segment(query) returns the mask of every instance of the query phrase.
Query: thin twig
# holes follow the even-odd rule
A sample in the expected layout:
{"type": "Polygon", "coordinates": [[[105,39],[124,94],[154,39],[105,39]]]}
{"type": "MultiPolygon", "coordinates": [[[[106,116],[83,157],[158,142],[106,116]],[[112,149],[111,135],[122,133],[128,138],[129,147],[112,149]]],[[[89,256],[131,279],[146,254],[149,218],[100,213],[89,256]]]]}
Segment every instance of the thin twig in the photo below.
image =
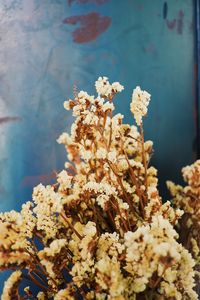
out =
{"type": "Polygon", "coordinates": [[[73,226],[67,219],[64,213],[62,211],[60,214],[61,216],[72,230],[77,236],[80,240],[81,239],[83,238],[73,226]]]}
{"type": "Polygon", "coordinates": [[[143,124],[141,123],[140,127],[141,139],[142,151],[142,155],[143,163],[145,171],[145,190],[147,196],[147,164],[145,151],[144,146],[144,135],[143,124]]]}

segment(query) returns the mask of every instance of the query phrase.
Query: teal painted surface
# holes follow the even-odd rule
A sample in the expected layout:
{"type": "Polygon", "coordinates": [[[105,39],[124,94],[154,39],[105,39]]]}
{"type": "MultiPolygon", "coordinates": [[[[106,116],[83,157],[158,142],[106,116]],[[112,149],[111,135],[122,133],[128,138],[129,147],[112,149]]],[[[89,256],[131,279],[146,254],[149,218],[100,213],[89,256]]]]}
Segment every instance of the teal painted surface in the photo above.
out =
{"type": "Polygon", "coordinates": [[[61,170],[66,156],[63,147],[56,144],[56,139],[62,131],[69,130],[72,120],[70,114],[64,111],[62,103],[68,97],[72,96],[73,85],[77,84],[78,88],[94,92],[93,84],[96,78],[101,75],[108,76],[111,81],[120,81],[126,88],[116,101],[116,109],[125,115],[125,122],[134,122],[129,110],[129,105],[133,88],[138,85],[150,92],[152,96],[148,117],[145,121],[145,137],[154,141],[155,152],[152,163],[158,166],[161,190],[165,193],[164,184],[166,179],[180,180],[179,172],[181,167],[192,162],[195,158],[193,147],[196,135],[195,126],[195,105],[194,48],[194,21],[192,0],[161,1],[135,0],[68,0],[0,0],[0,152],[0,210],[4,211],[20,207],[23,202],[30,199],[33,186],[41,182],[48,184],[53,178],[53,170],[61,170]]]}

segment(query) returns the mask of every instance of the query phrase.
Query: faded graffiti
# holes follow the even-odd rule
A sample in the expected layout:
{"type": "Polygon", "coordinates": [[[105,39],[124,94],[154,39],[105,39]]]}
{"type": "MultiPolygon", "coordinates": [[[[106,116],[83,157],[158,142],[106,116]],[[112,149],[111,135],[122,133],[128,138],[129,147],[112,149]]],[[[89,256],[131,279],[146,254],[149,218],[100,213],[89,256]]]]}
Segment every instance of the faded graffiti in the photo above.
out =
{"type": "Polygon", "coordinates": [[[172,20],[170,20],[166,19],[166,24],[168,29],[171,30],[176,30],[177,33],[181,35],[183,33],[184,19],[184,14],[183,10],[179,10],[177,18],[175,18],[172,20]]]}

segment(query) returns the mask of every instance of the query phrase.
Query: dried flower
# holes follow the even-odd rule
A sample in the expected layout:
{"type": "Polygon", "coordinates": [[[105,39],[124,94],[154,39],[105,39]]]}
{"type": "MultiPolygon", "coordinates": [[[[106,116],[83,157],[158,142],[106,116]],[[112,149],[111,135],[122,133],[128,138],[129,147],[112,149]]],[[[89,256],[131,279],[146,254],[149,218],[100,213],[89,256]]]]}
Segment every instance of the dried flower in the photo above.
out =
{"type": "Polygon", "coordinates": [[[131,109],[139,129],[135,126],[122,123],[124,117],[120,114],[113,115],[114,105],[113,101],[115,94],[123,90],[123,86],[117,82],[110,84],[107,77],[99,77],[95,84],[98,96],[92,96],[84,91],[77,92],[74,98],[64,102],[65,109],[71,110],[75,120],[71,128],[71,134],[63,133],[57,141],[65,146],[69,161],[65,162],[65,170],[58,172],[55,184],[45,186],[41,184],[34,188],[32,196],[33,200],[24,204],[20,213],[15,211],[0,214],[0,270],[11,269],[15,270],[4,285],[2,300],[20,299],[19,286],[25,275],[39,291],[36,296],[29,286],[24,289],[24,299],[32,298],[40,300],[53,299],[59,300],[70,299],[106,300],[174,299],[197,300],[197,294],[194,290],[196,277],[195,272],[199,270],[200,239],[198,234],[200,217],[199,202],[200,197],[199,182],[200,174],[199,161],[183,169],[183,175],[188,185],[184,188],[168,182],[173,198],[173,208],[170,201],[163,203],[158,188],[157,170],[150,165],[153,143],[144,139],[142,118],[146,113],[151,95],[137,87],[133,93],[131,109]],[[181,244],[182,235],[179,229],[186,223],[187,242],[181,244]]]}
{"type": "Polygon", "coordinates": [[[21,271],[17,271],[13,272],[5,283],[4,286],[3,292],[1,298],[3,300],[15,299],[19,299],[18,288],[20,282],[22,277],[22,275],[21,271]]]}
{"type": "Polygon", "coordinates": [[[142,117],[146,115],[147,113],[147,108],[149,104],[151,95],[147,92],[146,91],[142,91],[138,85],[133,91],[132,97],[132,101],[130,105],[131,112],[133,113],[135,119],[138,126],[141,125],[142,119],[142,117]]]}
{"type": "Polygon", "coordinates": [[[95,86],[98,94],[107,97],[112,95],[112,93],[114,93],[121,92],[124,88],[119,82],[115,82],[111,84],[109,82],[107,77],[99,77],[97,81],[95,82],[95,86]]]}

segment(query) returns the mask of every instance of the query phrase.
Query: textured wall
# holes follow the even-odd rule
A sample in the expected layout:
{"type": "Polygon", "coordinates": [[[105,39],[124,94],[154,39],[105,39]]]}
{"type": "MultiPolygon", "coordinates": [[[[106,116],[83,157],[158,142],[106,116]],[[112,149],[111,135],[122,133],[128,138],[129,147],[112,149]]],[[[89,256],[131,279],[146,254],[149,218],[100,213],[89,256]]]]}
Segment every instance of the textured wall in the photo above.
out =
{"type": "Polygon", "coordinates": [[[193,146],[195,138],[195,78],[193,0],[150,1],[146,0],[42,0],[0,0],[0,210],[4,211],[13,208],[17,208],[26,200],[30,199],[33,186],[40,182],[47,183],[53,179],[53,170],[61,170],[65,157],[64,149],[56,143],[56,139],[63,130],[68,130],[72,119],[64,110],[62,104],[66,97],[71,97],[74,83],[80,88],[94,92],[92,84],[99,75],[108,76],[111,81],[120,81],[127,89],[120,95],[121,99],[116,101],[117,110],[124,114],[126,121],[134,122],[128,109],[133,86],[139,85],[153,94],[148,118],[145,122],[146,138],[155,140],[155,152],[153,161],[159,169],[160,178],[162,189],[167,178],[181,180],[177,174],[182,166],[192,162],[195,157],[193,146]]]}

